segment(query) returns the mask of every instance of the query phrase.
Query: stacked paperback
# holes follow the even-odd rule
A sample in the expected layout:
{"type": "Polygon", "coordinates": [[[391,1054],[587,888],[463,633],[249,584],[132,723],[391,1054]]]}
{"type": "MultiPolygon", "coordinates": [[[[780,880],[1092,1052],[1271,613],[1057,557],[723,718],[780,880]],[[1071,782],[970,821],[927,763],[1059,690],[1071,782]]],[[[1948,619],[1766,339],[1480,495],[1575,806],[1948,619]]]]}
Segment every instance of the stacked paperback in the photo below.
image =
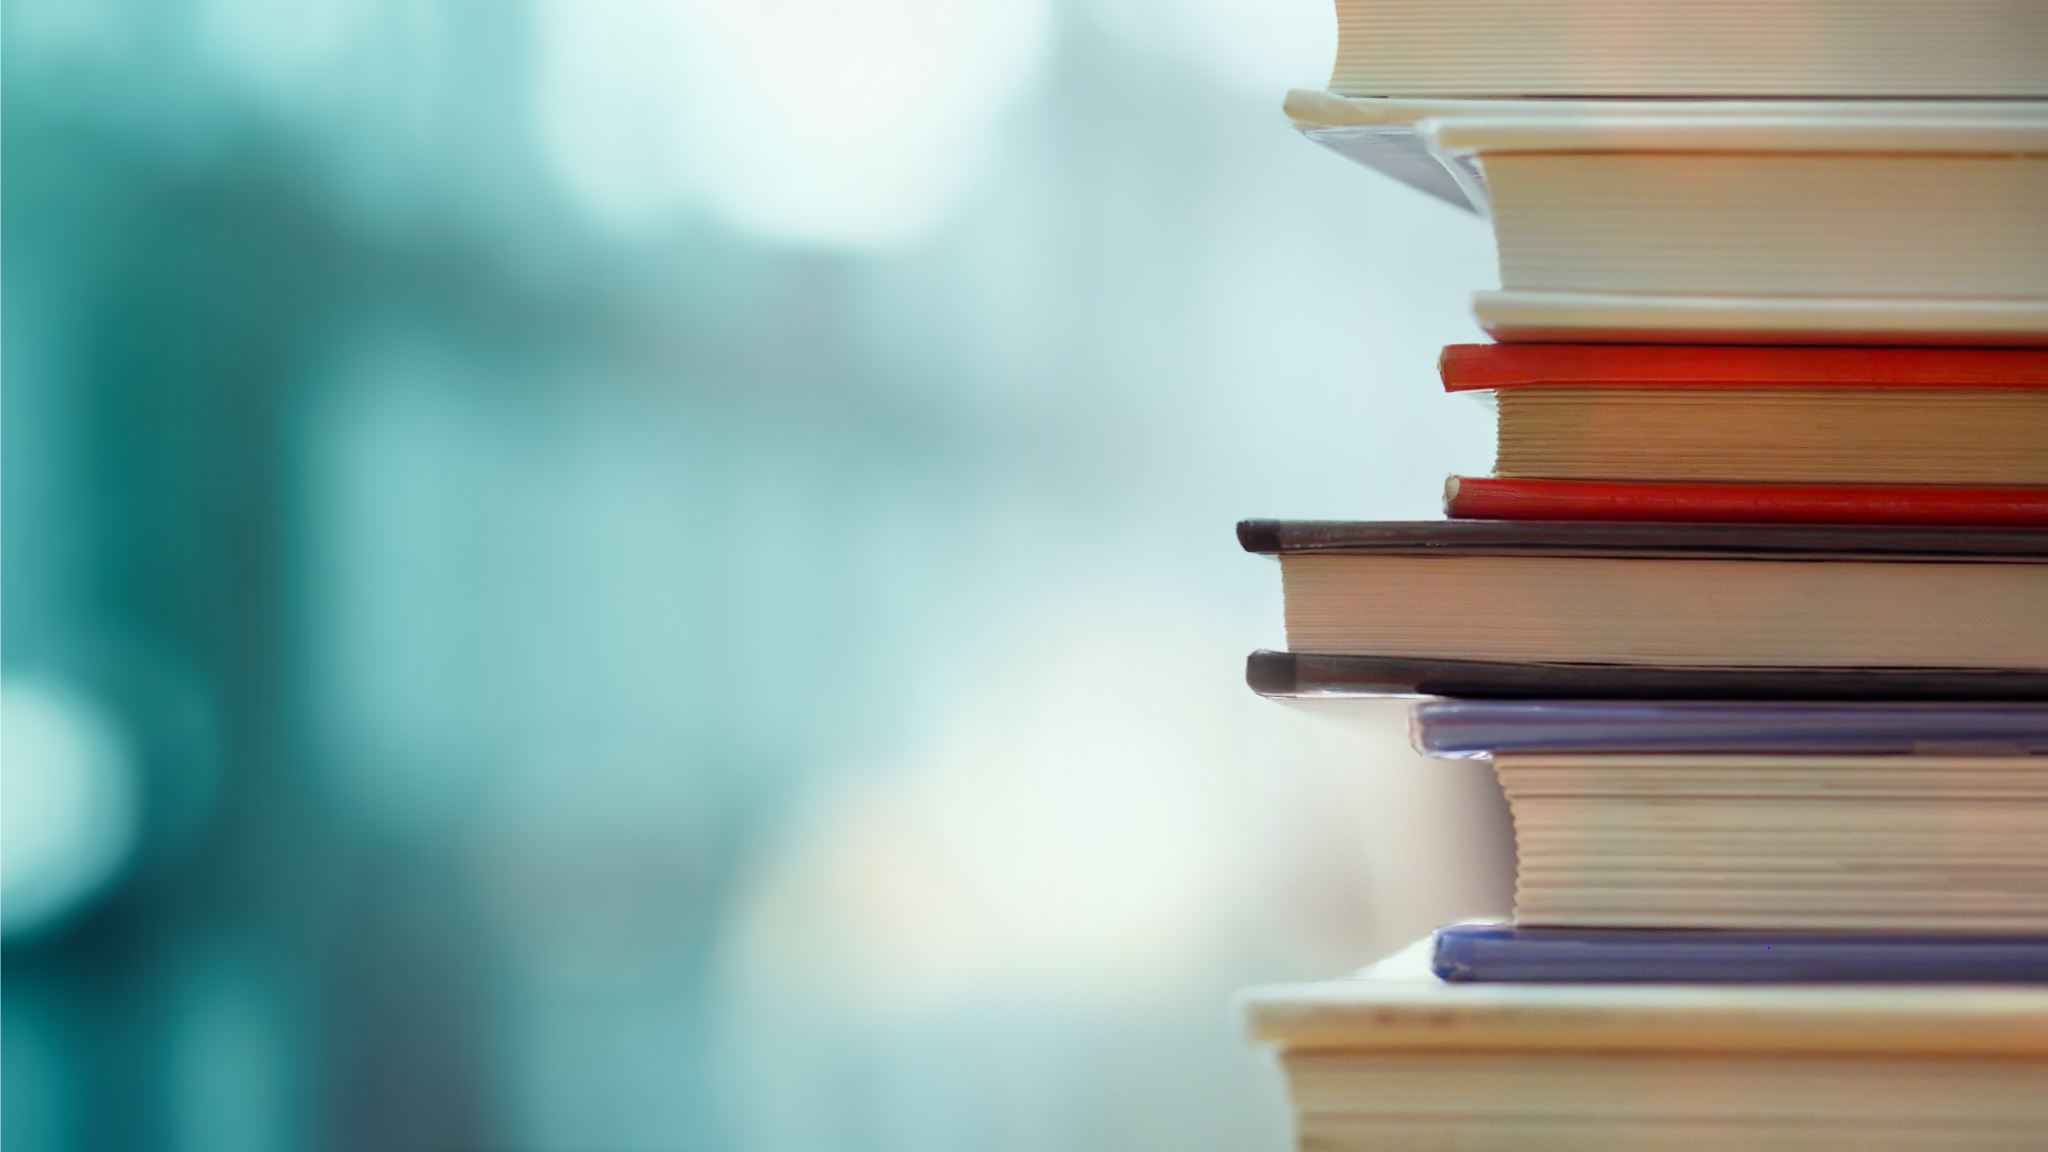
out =
{"type": "Polygon", "coordinates": [[[1474,306],[1494,344],[1446,348],[1438,366],[1446,390],[1491,393],[1500,419],[1494,475],[1449,480],[1443,522],[1244,521],[1242,547],[1279,558],[1288,650],[1252,654],[1246,674],[1259,693],[1324,701],[1416,695],[1411,732],[1426,755],[1490,759],[1514,818],[1517,870],[1512,922],[1458,925],[1352,978],[1248,993],[1250,1027],[1288,1072],[1302,1148],[2019,1148],[2048,1146],[2048,6],[2002,0],[1339,0],[1340,51],[1332,92],[1292,94],[1287,111],[1312,140],[1493,221],[1502,283],[1474,306]]]}

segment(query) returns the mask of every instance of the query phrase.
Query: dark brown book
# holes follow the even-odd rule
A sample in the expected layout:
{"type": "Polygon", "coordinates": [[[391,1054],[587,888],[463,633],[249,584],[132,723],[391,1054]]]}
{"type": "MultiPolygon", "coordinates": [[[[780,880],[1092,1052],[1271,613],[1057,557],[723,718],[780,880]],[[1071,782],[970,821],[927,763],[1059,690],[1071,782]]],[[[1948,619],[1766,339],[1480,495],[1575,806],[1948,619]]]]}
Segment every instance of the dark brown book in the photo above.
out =
{"type": "Polygon", "coordinates": [[[1861,525],[1482,520],[1428,521],[1355,521],[1246,519],[1237,525],[1238,541],[1247,552],[1272,555],[1313,552],[1372,553],[1387,555],[1717,557],[1735,559],[1790,557],[1865,560],[1889,557],[2048,560],[2048,529],[1861,525]]]}
{"type": "Polygon", "coordinates": [[[1678,667],[1428,659],[1367,655],[1320,655],[1261,650],[1248,656],[1246,682],[1258,694],[1279,698],[1414,696],[1509,699],[1776,700],[1904,701],[2048,701],[2048,672],[1956,669],[1678,667]]]}
{"type": "Polygon", "coordinates": [[[1238,525],[1245,549],[1280,556],[1289,649],[1297,653],[1532,667],[1582,665],[1678,669],[1965,671],[2048,674],[2048,531],[2038,529],[1520,521],[1364,522],[1251,520],[1238,525]]]}

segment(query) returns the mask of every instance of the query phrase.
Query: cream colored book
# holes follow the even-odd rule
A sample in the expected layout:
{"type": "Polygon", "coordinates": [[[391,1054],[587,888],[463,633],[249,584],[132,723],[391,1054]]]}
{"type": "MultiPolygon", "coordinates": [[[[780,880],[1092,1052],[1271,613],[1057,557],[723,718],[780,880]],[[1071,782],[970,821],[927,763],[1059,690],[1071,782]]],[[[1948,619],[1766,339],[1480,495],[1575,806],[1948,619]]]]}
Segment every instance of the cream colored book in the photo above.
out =
{"type": "Polygon", "coordinates": [[[1541,1149],[1692,1149],[2039,1148],[2048,1126],[2048,990],[2024,988],[1497,985],[1446,985],[1426,974],[1426,942],[1351,979],[1252,990],[1243,998],[1250,1036],[1276,1051],[1288,1079],[1301,1149],[1456,1149],[1478,1152],[1541,1149]]]}
{"type": "Polygon", "coordinates": [[[2040,671],[2048,661],[2048,567],[2038,552],[2048,535],[2024,530],[1827,529],[1802,526],[1473,521],[1362,523],[1249,521],[1239,527],[1246,548],[1278,555],[1288,650],[1298,654],[1672,668],[1941,669],[2040,671]]]}
{"type": "Polygon", "coordinates": [[[2048,566],[2004,563],[1910,563],[1819,560],[1619,559],[1511,555],[1401,556],[1300,555],[1281,558],[1288,648],[1295,653],[1394,656],[1424,659],[1680,667],[2040,670],[2048,658],[2048,566]]]}
{"type": "Polygon", "coordinates": [[[1309,138],[1424,191],[1491,216],[1499,255],[1500,289],[1479,293],[1474,310],[1483,327],[1500,340],[2038,344],[2048,336],[2048,102],[1359,100],[1296,92],[1287,113],[1309,138]]]}
{"type": "Polygon", "coordinates": [[[1517,864],[1515,920],[1522,927],[1754,929],[1880,933],[2048,935],[2048,756],[1608,755],[1497,755],[1493,763],[1513,817],[1517,864]]]}
{"type": "Polygon", "coordinates": [[[1501,289],[1477,295],[1474,314],[1501,340],[1745,340],[1780,343],[1842,342],[2028,344],[2048,339],[2048,114],[2026,121],[1940,117],[1836,120],[1795,110],[1756,116],[1455,119],[1433,123],[1423,134],[1433,151],[1475,164],[1484,176],[1498,254],[1501,289]]]}
{"type": "Polygon", "coordinates": [[[1502,388],[1494,394],[1499,426],[1494,472],[1499,477],[1617,481],[1735,482],[1759,484],[2048,485],[2048,387],[1859,387],[1830,384],[1818,386],[1684,386],[1574,385],[1502,388]]]}
{"type": "Polygon", "coordinates": [[[1339,47],[1330,87],[1338,93],[1368,96],[1528,96],[2009,97],[2048,96],[2048,6],[2025,0],[1337,0],[1339,47]]]}

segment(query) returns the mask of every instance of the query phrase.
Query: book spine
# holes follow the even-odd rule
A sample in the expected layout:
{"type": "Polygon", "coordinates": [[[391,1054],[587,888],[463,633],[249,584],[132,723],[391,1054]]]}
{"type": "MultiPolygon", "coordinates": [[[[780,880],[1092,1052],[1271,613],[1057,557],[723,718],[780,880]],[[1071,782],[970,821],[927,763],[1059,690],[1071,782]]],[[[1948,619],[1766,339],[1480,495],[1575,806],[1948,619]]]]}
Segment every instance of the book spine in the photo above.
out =
{"type": "Polygon", "coordinates": [[[1453,477],[1446,484],[1445,513],[1453,519],[1825,524],[1830,525],[1941,525],[1957,527],[2048,527],[2048,488],[2001,488],[1910,486],[1799,486],[1698,483],[1652,483],[1453,477]]]}

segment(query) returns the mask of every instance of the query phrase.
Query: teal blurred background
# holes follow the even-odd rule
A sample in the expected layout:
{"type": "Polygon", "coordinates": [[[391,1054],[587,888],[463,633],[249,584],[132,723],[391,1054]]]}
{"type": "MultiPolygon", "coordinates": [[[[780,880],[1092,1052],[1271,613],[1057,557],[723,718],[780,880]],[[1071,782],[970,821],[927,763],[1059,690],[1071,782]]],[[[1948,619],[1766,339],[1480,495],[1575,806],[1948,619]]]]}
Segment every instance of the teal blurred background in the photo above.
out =
{"type": "Polygon", "coordinates": [[[0,892],[5,1145],[12,1150],[1279,1149],[1287,1130],[1279,1077],[1239,1040],[1228,997],[1240,985],[1342,972],[1446,919],[1506,902],[1504,843],[1483,772],[1413,759],[1393,711],[1339,726],[1251,697],[1239,680],[1245,651],[1280,641],[1277,577],[1231,540],[1240,515],[1433,516],[1443,474],[1487,468],[1490,417],[1434,386],[1437,347],[1473,337],[1465,298],[1493,276],[1484,226],[1299,140],[1277,111],[1285,87],[1320,84],[1335,41],[1327,0],[875,0],[11,0],[4,9],[4,653],[0,892]]]}

